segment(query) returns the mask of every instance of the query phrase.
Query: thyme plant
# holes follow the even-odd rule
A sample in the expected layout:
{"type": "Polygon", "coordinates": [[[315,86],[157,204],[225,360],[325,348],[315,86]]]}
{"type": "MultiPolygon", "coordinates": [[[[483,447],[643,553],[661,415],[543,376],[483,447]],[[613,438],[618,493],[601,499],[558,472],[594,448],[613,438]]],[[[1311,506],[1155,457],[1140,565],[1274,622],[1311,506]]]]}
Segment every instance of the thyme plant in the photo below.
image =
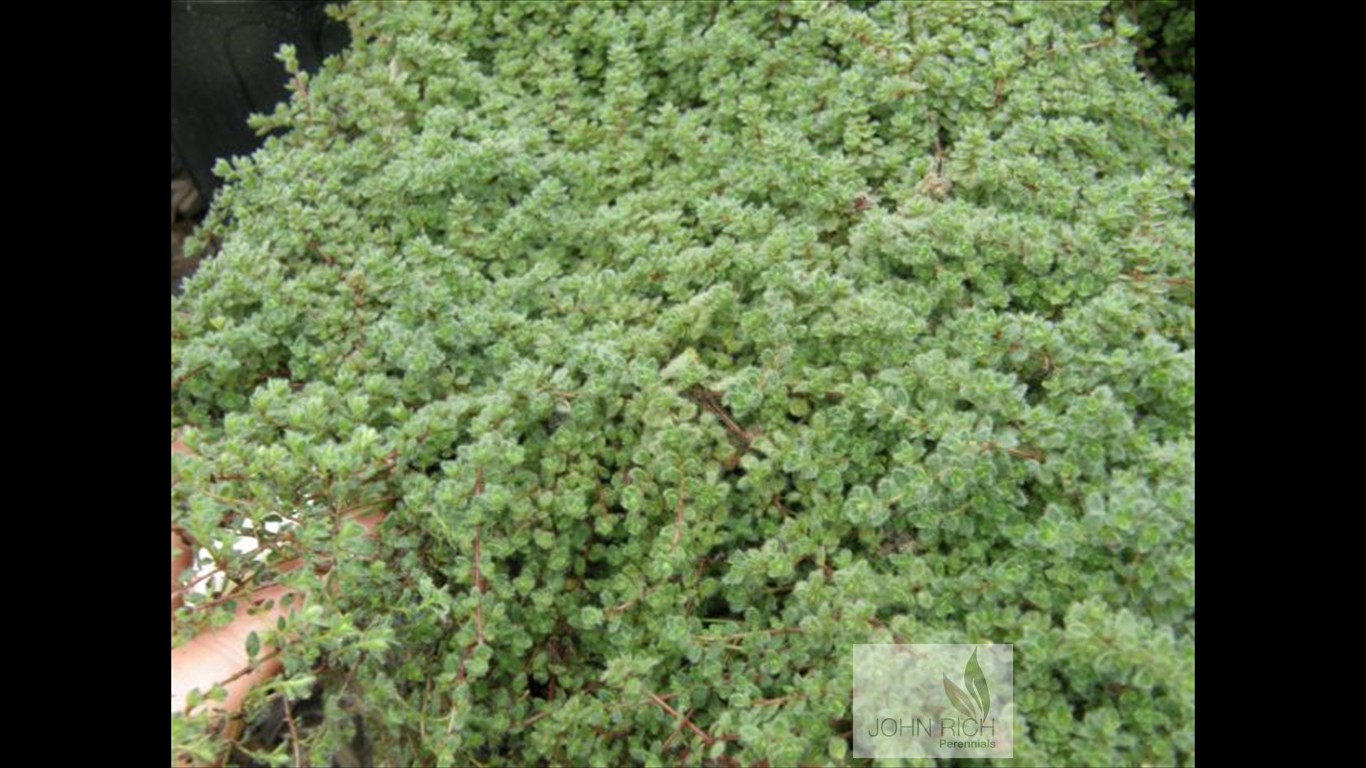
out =
{"type": "MultiPolygon", "coordinates": [[[[1104,3],[357,3],[342,10],[356,43],[311,76],[282,51],[294,95],[256,126],[275,133],[258,153],[219,166],[226,181],[201,237],[221,245],[171,305],[172,424],[196,455],[173,458],[172,518],[222,580],[187,605],[179,639],[229,617],[241,585],[283,583],[309,595],[250,651],[276,647],[285,672],[256,695],[362,700],[376,761],[386,764],[850,764],[852,643],[1014,642],[1017,758],[1023,765],[1194,763],[1194,220],[1189,201],[1195,123],[1135,69],[1129,22],[1097,23],[1104,3]],[[372,539],[350,515],[388,511],[372,539]]],[[[323,763],[351,737],[350,720],[331,702],[322,725],[258,761],[323,763]]],[[[174,717],[172,744],[208,750],[204,722],[174,717]]]]}

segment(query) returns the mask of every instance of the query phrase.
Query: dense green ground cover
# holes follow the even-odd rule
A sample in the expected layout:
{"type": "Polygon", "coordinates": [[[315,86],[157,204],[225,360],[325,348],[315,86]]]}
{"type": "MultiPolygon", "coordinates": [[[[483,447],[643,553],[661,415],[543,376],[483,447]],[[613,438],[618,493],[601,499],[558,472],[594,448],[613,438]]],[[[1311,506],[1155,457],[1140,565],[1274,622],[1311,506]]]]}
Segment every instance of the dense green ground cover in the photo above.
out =
{"type": "MultiPolygon", "coordinates": [[[[1194,161],[1194,121],[1135,69],[1130,24],[1100,25],[1101,4],[699,4],[361,4],[346,10],[357,44],[314,76],[294,74],[294,98],[261,125],[288,129],[252,157],[236,159],[206,229],[222,248],[172,301],[172,421],[199,455],[173,462],[172,519],[234,579],[290,583],[317,596],[275,635],[287,670],[268,691],[359,695],[384,764],[850,763],[850,645],[874,642],[991,642],[1016,644],[1016,758],[1023,764],[1194,763],[1194,225],[1187,199],[1194,161]],[[343,519],[351,509],[389,509],[375,541],[343,519]],[[230,550],[240,534],[262,534],[267,563],[230,550]],[[297,555],[317,567],[278,574],[269,565],[297,555]]],[[[309,732],[306,749],[319,764],[350,732],[331,726],[309,732]]],[[[199,724],[176,721],[172,746],[192,744],[199,724]]]]}

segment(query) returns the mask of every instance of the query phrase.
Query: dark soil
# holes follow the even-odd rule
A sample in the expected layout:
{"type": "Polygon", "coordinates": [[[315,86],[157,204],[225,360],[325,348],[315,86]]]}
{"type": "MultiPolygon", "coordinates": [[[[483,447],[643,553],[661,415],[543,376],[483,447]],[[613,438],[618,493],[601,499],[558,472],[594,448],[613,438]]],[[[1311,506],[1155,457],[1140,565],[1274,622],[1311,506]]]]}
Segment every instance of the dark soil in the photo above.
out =
{"type": "Polygon", "coordinates": [[[204,209],[201,199],[189,177],[177,160],[173,148],[172,155],[171,198],[171,289],[173,294],[177,292],[184,277],[192,273],[198,265],[199,258],[187,258],[184,253],[184,241],[191,234],[202,218],[204,209]]]}

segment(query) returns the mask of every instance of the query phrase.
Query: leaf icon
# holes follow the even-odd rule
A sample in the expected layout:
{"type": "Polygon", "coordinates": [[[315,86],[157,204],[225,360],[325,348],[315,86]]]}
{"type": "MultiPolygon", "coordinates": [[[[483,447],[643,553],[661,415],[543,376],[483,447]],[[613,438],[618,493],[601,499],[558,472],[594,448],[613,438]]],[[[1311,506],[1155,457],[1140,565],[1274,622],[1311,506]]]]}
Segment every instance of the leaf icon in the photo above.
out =
{"type": "Polygon", "coordinates": [[[990,695],[987,680],[977,659],[977,652],[975,649],[965,668],[964,681],[981,714],[982,719],[986,718],[990,708],[990,695]]]}
{"type": "Polygon", "coordinates": [[[966,694],[956,685],[944,675],[943,679],[945,691],[954,707],[968,718],[973,718],[973,714],[971,706],[966,694]]]}

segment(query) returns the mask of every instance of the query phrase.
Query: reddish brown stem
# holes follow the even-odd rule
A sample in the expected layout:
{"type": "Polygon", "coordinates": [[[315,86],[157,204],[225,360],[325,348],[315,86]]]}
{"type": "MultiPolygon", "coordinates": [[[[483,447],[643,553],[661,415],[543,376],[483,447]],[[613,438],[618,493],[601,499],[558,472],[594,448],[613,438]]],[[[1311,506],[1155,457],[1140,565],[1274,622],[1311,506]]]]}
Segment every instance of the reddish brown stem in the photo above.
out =
{"type": "Polygon", "coordinates": [[[792,701],[804,698],[802,694],[793,694],[786,696],[766,699],[762,699],[752,702],[754,706],[762,707],[771,706],[777,706],[792,701]]]}
{"type": "Polygon", "coordinates": [[[480,571],[481,549],[480,529],[476,525],[473,546],[473,580],[477,598],[475,607],[476,639],[477,644],[482,645],[484,641],[484,634],[482,612],[483,583],[480,571]]]}
{"type": "Polygon", "coordinates": [[[782,514],[784,518],[789,517],[791,513],[782,501],[779,495],[775,494],[772,498],[772,502],[779,510],[782,514]]]}
{"type": "Polygon", "coordinates": [[[296,766],[304,766],[300,749],[300,741],[299,734],[292,713],[292,709],[288,697],[283,697],[283,714],[290,733],[292,749],[296,766]]]}
{"type": "Polygon", "coordinates": [[[652,691],[648,695],[654,703],[668,713],[670,716],[679,721],[701,739],[705,744],[709,746],[715,742],[715,739],[692,723],[687,717],[680,713],[668,704],[652,691]]]}
{"type": "Polygon", "coordinates": [[[685,496],[682,484],[680,484],[679,493],[679,497],[675,512],[675,523],[673,536],[670,550],[671,554],[676,550],[681,540],[683,525],[685,505],[685,496]]]}
{"type": "Polygon", "coordinates": [[[184,382],[208,368],[210,364],[206,363],[193,369],[172,382],[171,391],[174,393],[184,382]]]}
{"type": "Polygon", "coordinates": [[[250,596],[252,592],[256,592],[277,586],[279,585],[273,582],[267,584],[253,587],[245,594],[238,592],[233,592],[222,596],[206,603],[199,604],[192,607],[196,610],[202,610],[220,605],[232,601],[245,599],[252,600],[255,604],[255,599],[250,596]]]}
{"type": "MultiPolygon", "coordinates": [[[[260,667],[260,665],[274,658],[279,655],[280,651],[278,648],[260,658],[256,663],[247,665],[235,673],[217,683],[217,685],[225,687],[239,679],[253,672],[260,667]]],[[[185,714],[189,714],[188,708],[185,714]]]]}
{"type": "Polygon", "coordinates": [[[612,618],[630,609],[640,602],[644,598],[648,597],[658,590],[663,585],[658,585],[645,591],[640,597],[624,602],[605,611],[606,618],[612,618]]]}
{"type": "Polygon", "coordinates": [[[995,450],[1003,450],[1009,455],[1013,457],[1038,462],[1042,462],[1044,458],[1043,454],[1036,450],[1031,450],[1016,448],[1007,448],[1003,449],[997,444],[993,442],[985,442],[981,444],[982,453],[986,453],[995,450]]]}
{"type": "MultiPolygon", "coordinates": [[[[473,588],[476,593],[475,620],[476,624],[476,645],[484,645],[484,635],[482,611],[483,582],[480,570],[481,560],[481,534],[480,527],[476,524],[474,533],[473,548],[473,588]]],[[[477,469],[474,493],[476,497],[482,495],[484,488],[484,473],[482,467],[477,469]]]]}

